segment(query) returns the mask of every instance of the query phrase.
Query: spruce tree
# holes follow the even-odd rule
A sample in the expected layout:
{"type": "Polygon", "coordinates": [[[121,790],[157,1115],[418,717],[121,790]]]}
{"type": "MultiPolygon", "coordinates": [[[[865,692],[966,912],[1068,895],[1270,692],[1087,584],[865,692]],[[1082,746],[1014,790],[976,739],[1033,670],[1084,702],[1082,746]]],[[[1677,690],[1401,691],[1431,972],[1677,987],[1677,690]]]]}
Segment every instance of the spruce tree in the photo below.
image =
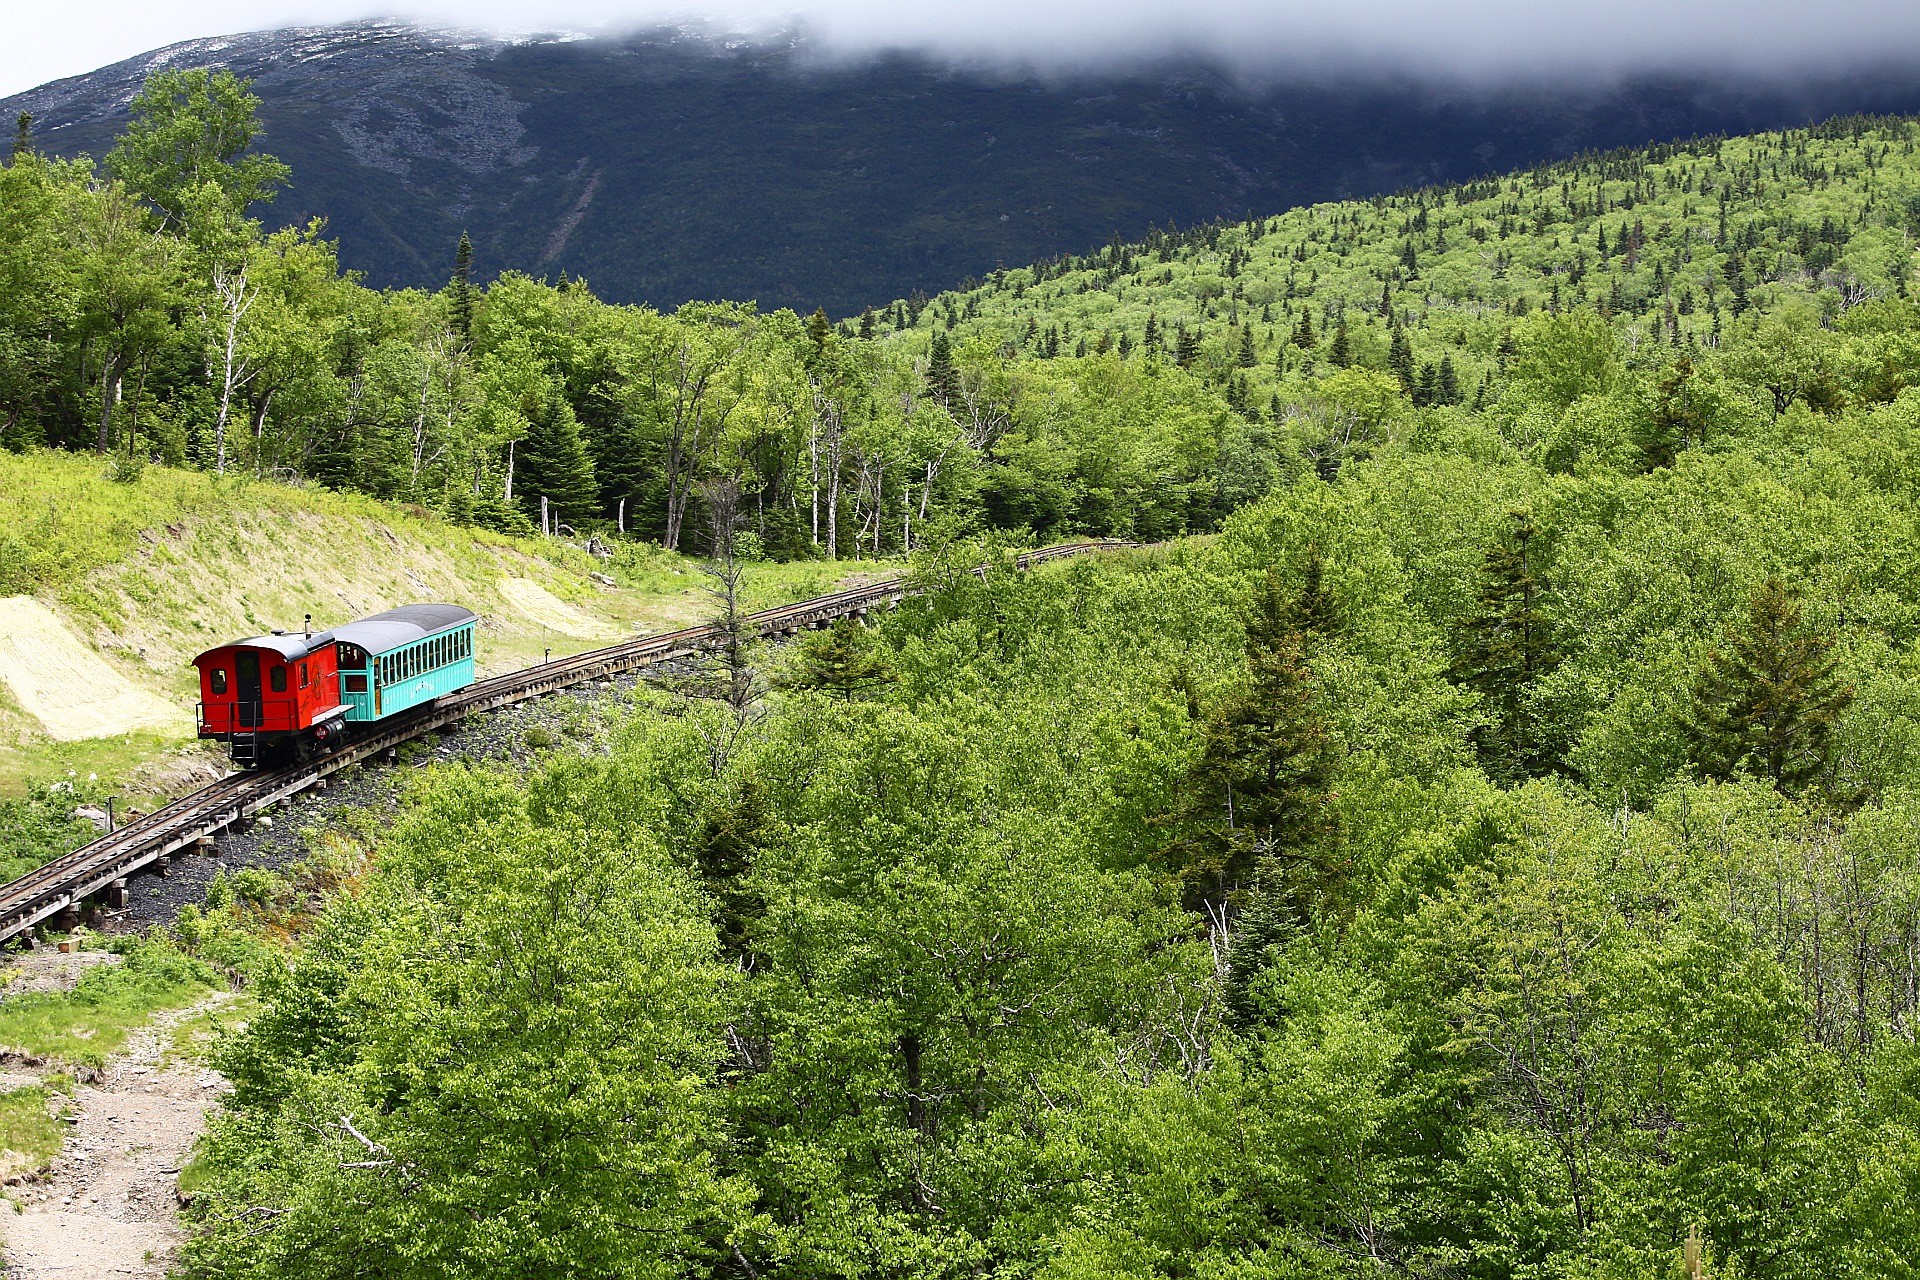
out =
{"type": "Polygon", "coordinates": [[[1697,442],[1705,443],[1707,417],[1696,401],[1692,389],[1694,370],[1691,359],[1681,355],[1662,377],[1656,387],[1652,411],[1636,433],[1636,444],[1639,450],[1641,466],[1649,471],[1672,466],[1680,452],[1697,442]]]}
{"type": "Polygon", "coordinates": [[[1463,398],[1459,385],[1457,370],[1449,355],[1444,355],[1440,363],[1438,375],[1439,391],[1438,403],[1446,405],[1458,405],[1463,398]]]}
{"type": "Polygon", "coordinates": [[[596,515],[598,496],[593,467],[573,409],[559,389],[548,383],[534,398],[527,436],[519,443],[516,455],[516,493],[531,518],[538,515],[541,497],[547,498],[550,517],[575,525],[584,522],[596,515]]]}
{"type": "Polygon", "coordinates": [[[1753,595],[1746,618],[1707,654],[1694,680],[1689,711],[1684,720],[1692,760],[1706,776],[1725,779],[1749,769],[1787,793],[1801,792],[1827,768],[1834,725],[1853,700],[1854,689],[1839,676],[1832,637],[1814,632],[1804,621],[1798,596],[1777,577],[1769,577],[1753,595]]]}
{"type": "Polygon", "coordinates": [[[1177,331],[1176,362],[1181,368],[1189,368],[1199,359],[1199,333],[1195,330],[1189,330],[1182,324],[1177,331]]]}
{"type": "Polygon", "coordinates": [[[1237,360],[1238,366],[1244,369],[1254,367],[1259,363],[1253,339],[1251,328],[1243,329],[1237,360]]]}
{"type": "Polygon", "coordinates": [[[1309,553],[1302,591],[1289,595],[1271,570],[1262,578],[1244,620],[1248,684],[1205,713],[1190,699],[1190,712],[1201,721],[1203,743],[1171,820],[1182,833],[1160,856],[1182,883],[1188,907],[1204,912],[1215,927],[1234,921],[1250,903],[1267,903],[1263,909],[1298,922],[1308,922],[1336,891],[1341,877],[1332,786],[1337,754],[1311,664],[1313,646],[1337,625],[1335,606],[1322,585],[1322,564],[1316,551],[1309,553]]]}
{"type": "Polygon", "coordinates": [[[1484,769],[1496,782],[1512,783],[1545,773],[1558,761],[1558,742],[1541,720],[1534,699],[1537,681],[1557,668],[1560,660],[1556,631],[1544,609],[1551,586],[1543,572],[1537,530],[1528,512],[1510,512],[1510,528],[1484,555],[1476,610],[1462,622],[1452,678],[1481,695],[1488,718],[1472,735],[1484,769]]]}
{"type": "Polygon", "coordinates": [[[456,250],[455,268],[448,287],[451,306],[450,320],[453,331],[465,342],[471,339],[474,304],[473,289],[471,281],[473,252],[469,235],[463,231],[456,250]]]}
{"type": "Polygon", "coordinates": [[[11,151],[11,157],[14,162],[32,153],[31,135],[33,118],[31,112],[21,111],[16,120],[16,130],[11,151]]]}
{"type": "Polygon", "coordinates": [[[809,318],[805,329],[809,346],[809,366],[817,367],[825,355],[827,345],[832,333],[832,325],[823,308],[818,308],[809,318]]]}
{"type": "Polygon", "coordinates": [[[954,367],[954,352],[946,334],[936,329],[933,338],[933,349],[927,353],[927,394],[946,406],[960,396],[960,370],[954,367]]]}
{"type": "Polygon", "coordinates": [[[796,666],[781,681],[786,687],[819,690],[848,703],[897,679],[888,660],[878,650],[875,635],[856,619],[842,618],[830,629],[810,635],[799,643],[796,666]]]}
{"type": "Polygon", "coordinates": [[[1336,367],[1345,368],[1351,364],[1351,344],[1347,323],[1343,313],[1337,324],[1331,345],[1329,359],[1336,367]]]}
{"type": "Polygon", "coordinates": [[[871,341],[875,335],[875,324],[876,320],[873,308],[869,305],[863,312],[860,318],[858,336],[862,341],[871,341]]]}
{"type": "Polygon", "coordinates": [[[1405,326],[1395,323],[1391,331],[1388,361],[1389,370],[1399,381],[1404,391],[1412,395],[1416,386],[1416,373],[1411,342],[1405,326]]]}

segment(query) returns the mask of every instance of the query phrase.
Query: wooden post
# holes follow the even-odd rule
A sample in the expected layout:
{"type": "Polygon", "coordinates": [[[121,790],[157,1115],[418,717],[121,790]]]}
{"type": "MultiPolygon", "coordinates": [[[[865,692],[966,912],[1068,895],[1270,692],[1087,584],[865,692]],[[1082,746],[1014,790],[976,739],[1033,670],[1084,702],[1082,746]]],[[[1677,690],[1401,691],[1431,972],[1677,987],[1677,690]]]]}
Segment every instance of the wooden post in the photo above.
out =
{"type": "Polygon", "coordinates": [[[106,900],[109,907],[116,910],[124,909],[126,905],[127,889],[127,880],[123,878],[113,880],[106,893],[106,900]]]}
{"type": "Polygon", "coordinates": [[[110,796],[106,799],[106,812],[107,818],[106,833],[110,835],[114,833],[116,828],[115,798],[110,796]]]}
{"type": "Polygon", "coordinates": [[[1697,1223],[1692,1229],[1684,1245],[1684,1265],[1688,1280],[1703,1280],[1702,1259],[1702,1241],[1697,1223]]]}

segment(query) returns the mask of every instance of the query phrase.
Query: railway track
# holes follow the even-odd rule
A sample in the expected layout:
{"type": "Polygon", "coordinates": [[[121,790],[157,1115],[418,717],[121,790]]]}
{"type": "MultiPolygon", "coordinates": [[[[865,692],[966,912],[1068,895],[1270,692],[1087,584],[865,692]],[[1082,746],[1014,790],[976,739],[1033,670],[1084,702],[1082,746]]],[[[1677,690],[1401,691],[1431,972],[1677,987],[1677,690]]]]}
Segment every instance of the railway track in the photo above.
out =
{"type": "MultiPolygon", "coordinates": [[[[343,745],[332,754],[303,764],[230,775],[58,858],[0,888],[0,944],[18,937],[51,917],[76,915],[83,902],[103,896],[110,906],[122,906],[128,878],[191,846],[204,846],[214,835],[352,765],[379,756],[422,734],[479,713],[597,679],[707,652],[720,629],[707,625],[628,641],[477,682],[457,693],[378,724],[371,733],[343,745]]],[[[910,591],[905,579],[895,578],[752,614],[747,619],[761,638],[777,638],[893,606],[910,591]]],[[[1020,567],[1127,545],[1110,540],[1060,545],[1018,556],[1020,567]]]]}

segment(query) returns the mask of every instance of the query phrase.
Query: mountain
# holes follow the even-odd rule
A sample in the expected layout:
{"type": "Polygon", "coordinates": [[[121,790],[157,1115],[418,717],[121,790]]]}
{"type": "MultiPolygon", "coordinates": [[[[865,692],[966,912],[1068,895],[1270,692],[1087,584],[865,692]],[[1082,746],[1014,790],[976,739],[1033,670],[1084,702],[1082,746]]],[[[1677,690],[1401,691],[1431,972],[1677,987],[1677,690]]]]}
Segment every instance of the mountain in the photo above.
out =
{"type": "Polygon", "coordinates": [[[681,27],[620,37],[494,36],[391,22],[368,22],[191,41],[6,99],[0,111],[33,113],[41,146],[61,154],[105,154],[142,79],[164,66],[225,66],[254,79],[266,128],[262,145],[292,164],[294,179],[271,213],[280,222],[325,215],[348,263],[377,285],[439,284],[462,229],[472,233],[482,271],[585,276],[606,299],[673,305],[691,298],[725,297],[841,313],[994,270],[1179,225],[1455,180],[1623,144],[1790,125],[1837,113],[1920,109],[1920,80],[1892,71],[1783,86],[1701,78],[1642,79],[1606,87],[1477,89],[1384,78],[1248,85],[1191,61],[1056,77],[963,67],[909,54],[833,63],[799,34],[727,37],[681,27]]]}

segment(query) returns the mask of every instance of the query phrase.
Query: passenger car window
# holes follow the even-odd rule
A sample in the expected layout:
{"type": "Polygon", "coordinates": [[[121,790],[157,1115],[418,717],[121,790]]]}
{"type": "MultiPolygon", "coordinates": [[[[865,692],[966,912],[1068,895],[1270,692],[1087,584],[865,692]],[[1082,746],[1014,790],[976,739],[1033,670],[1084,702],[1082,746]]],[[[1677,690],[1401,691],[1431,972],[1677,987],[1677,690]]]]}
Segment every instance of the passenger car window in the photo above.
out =
{"type": "Polygon", "coordinates": [[[308,663],[302,662],[299,667],[300,677],[299,685],[303,689],[309,687],[309,668],[308,663]]]}
{"type": "Polygon", "coordinates": [[[216,696],[225,696],[228,686],[228,677],[225,668],[214,668],[210,674],[210,680],[211,692],[216,696]]]}
{"type": "Polygon", "coordinates": [[[284,665],[276,664],[270,669],[269,678],[270,687],[273,692],[285,692],[287,688],[287,671],[284,665]]]}

